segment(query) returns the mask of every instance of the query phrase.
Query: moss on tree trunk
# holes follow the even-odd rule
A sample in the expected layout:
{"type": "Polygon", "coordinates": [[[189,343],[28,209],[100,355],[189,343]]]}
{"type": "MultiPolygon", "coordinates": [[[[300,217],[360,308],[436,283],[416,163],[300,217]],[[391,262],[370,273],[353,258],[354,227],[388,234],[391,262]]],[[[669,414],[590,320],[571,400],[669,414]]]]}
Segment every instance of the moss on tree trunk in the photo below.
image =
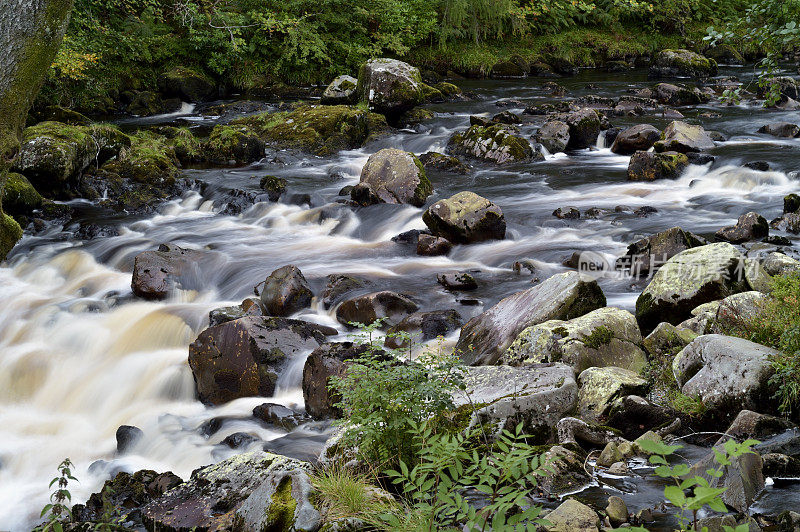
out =
{"type": "MultiPolygon", "coordinates": [[[[47,71],[57,53],[65,31],[74,0],[6,0],[0,4],[0,50],[4,50],[0,57],[0,197],[6,182],[8,170],[19,149],[20,135],[32,102],[43,84],[47,71]]],[[[0,261],[4,258],[21,233],[15,222],[8,232],[5,223],[0,228],[0,261]]],[[[0,203],[0,217],[3,211],[0,203]]]]}

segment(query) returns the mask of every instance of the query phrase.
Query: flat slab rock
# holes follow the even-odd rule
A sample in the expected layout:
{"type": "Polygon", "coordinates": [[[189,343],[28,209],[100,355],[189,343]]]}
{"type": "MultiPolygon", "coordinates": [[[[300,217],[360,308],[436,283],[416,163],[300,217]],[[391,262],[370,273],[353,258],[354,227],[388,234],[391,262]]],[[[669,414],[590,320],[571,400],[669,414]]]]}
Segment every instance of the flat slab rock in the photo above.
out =
{"type": "MultiPolygon", "coordinates": [[[[467,393],[471,399],[471,403],[477,407],[476,413],[480,420],[491,422],[511,428],[522,421],[526,430],[532,433],[545,433],[543,440],[549,439],[558,420],[566,414],[574,410],[577,404],[578,390],[572,368],[564,364],[553,364],[538,364],[521,368],[506,366],[482,366],[469,368],[465,377],[467,393]]],[[[453,399],[458,407],[470,403],[463,392],[458,392],[453,399]]]]}

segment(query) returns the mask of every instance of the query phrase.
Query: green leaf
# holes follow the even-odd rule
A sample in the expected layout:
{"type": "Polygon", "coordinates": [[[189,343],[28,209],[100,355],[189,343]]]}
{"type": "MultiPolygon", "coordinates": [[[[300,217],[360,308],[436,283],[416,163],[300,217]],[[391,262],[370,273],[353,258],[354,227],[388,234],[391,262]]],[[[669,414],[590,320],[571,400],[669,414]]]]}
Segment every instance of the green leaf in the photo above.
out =
{"type": "Polygon", "coordinates": [[[668,486],[664,488],[664,496],[674,505],[678,507],[683,507],[686,502],[686,497],[683,491],[677,486],[668,486]]]}

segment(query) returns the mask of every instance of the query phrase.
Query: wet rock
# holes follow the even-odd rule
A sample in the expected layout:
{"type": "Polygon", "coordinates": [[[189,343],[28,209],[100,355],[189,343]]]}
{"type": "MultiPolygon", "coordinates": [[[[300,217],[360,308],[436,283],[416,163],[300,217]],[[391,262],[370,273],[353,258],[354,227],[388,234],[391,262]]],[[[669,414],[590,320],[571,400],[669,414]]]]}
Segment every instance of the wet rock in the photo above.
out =
{"type": "Polygon", "coordinates": [[[344,75],[340,75],[333,80],[326,88],[321,97],[321,103],[330,105],[355,103],[356,89],[358,80],[352,76],[344,75]]]}
{"type": "Polygon", "coordinates": [[[766,161],[753,161],[744,164],[743,167],[753,170],[766,172],[770,170],[770,164],[766,161]]]}
{"type": "Polygon", "coordinates": [[[758,133],[762,133],[781,138],[792,138],[800,136],[800,127],[796,124],[785,122],[774,122],[763,126],[758,129],[758,133]]]}
{"type": "Polygon", "coordinates": [[[615,462],[609,466],[606,472],[610,475],[621,476],[628,476],[630,473],[628,466],[625,462],[615,462]]]}
{"type": "Polygon", "coordinates": [[[558,420],[575,409],[577,398],[577,387],[572,369],[562,364],[541,364],[523,368],[515,368],[508,366],[487,366],[469,367],[465,375],[466,395],[459,391],[453,397],[456,406],[471,404],[479,406],[474,415],[480,421],[511,429],[521,422],[527,434],[534,435],[539,443],[551,442],[555,435],[554,428],[558,420]]]}
{"type": "Polygon", "coordinates": [[[495,64],[490,71],[490,77],[493,79],[517,79],[526,77],[527,73],[524,67],[513,61],[505,61],[495,64]]]}
{"type": "Polygon", "coordinates": [[[618,445],[616,442],[613,441],[606,444],[602,450],[596,462],[599,467],[609,467],[613,464],[623,461],[625,458],[618,445]]]}
{"type": "Polygon", "coordinates": [[[369,346],[356,344],[348,342],[340,343],[326,343],[315,349],[306,360],[303,371],[302,386],[306,412],[315,419],[341,417],[341,411],[336,405],[341,401],[341,397],[335,392],[329,388],[330,377],[341,377],[350,361],[372,351],[369,346]]]}
{"type": "Polygon", "coordinates": [[[800,195],[796,194],[789,194],[783,198],[783,213],[794,213],[800,211],[800,195]]]}
{"type": "Polygon", "coordinates": [[[171,244],[162,244],[157,251],[147,251],[140,253],[135,257],[133,271],[131,287],[134,294],[139,297],[147,299],[165,299],[175,288],[191,289],[200,287],[200,270],[203,264],[208,262],[211,255],[206,251],[185,249],[171,244]]]}
{"type": "Polygon", "coordinates": [[[578,208],[574,207],[560,207],[554,211],[553,211],[552,215],[560,219],[580,219],[580,212],[578,208]]]}
{"type": "Polygon", "coordinates": [[[138,427],[127,425],[122,425],[116,430],[117,453],[122,454],[131,449],[144,435],[142,430],[138,427]]]}
{"type": "Polygon", "coordinates": [[[562,121],[555,120],[551,120],[542,125],[535,135],[535,140],[540,143],[550,153],[564,152],[567,148],[570,138],[570,129],[568,124],[562,121]]]}
{"type": "Polygon", "coordinates": [[[241,165],[260,160],[265,156],[266,143],[246,126],[226,125],[216,125],[212,130],[208,138],[203,144],[204,157],[211,163],[221,165],[241,165]]]}
{"type": "Polygon", "coordinates": [[[282,405],[274,403],[264,403],[255,407],[252,412],[253,417],[269,424],[291,431],[307,418],[288,408],[282,405]]]}
{"type": "Polygon", "coordinates": [[[571,149],[580,149],[594,147],[601,130],[601,120],[596,110],[588,108],[584,108],[569,114],[566,118],[566,122],[569,127],[569,136],[568,147],[571,149]]]}
{"type": "Polygon", "coordinates": [[[666,105],[681,106],[696,105],[708,101],[708,97],[696,88],[691,89],[667,83],[658,83],[653,90],[653,97],[659,102],[666,105]]]}
{"type": "Polygon", "coordinates": [[[607,416],[615,402],[628,395],[633,394],[640,395],[647,392],[647,382],[640,377],[638,373],[623,368],[608,366],[610,367],[590,367],[581,372],[578,378],[579,389],[578,402],[578,411],[583,420],[599,421],[607,416]]]}
{"type": "Polygon", "coordinates": [[[672,151],[659,153],[639,151],[633,154],[629,162],[627,173],[629,180],[636,181],[651,181],[659,179],[677,179],[689,164],[689,160],[685,154],[672,151]]]}
{"type": "Polygon", "coordinates": [[[277,202],[281,196],[286,191],[288,183],[286,179],[268,175],[261,178],[259,186],[263,190],[267,192],[270,201],[277,202]]]}
{"type": "Polygon", "coordinates": [[[520,116],[510,111],[506,110],[493,116],[491,121],[496,123],[512,125],[521,123],[521,119],[520,116]]]}
{"type": "Polygon", "coordinates": [[[409,204],[419,207],[424,205],[426,198],[432,193],[433,188],[420,161],[414,154],[396,149],[383,149],[370,156],[361,173],[360,183],[352,190],[351,195],[352,199],[362,205],[368,205],[376,203],[409,204]]]}
{"type": "Polygon", "coordinates": [[[417,254],[423,256],[436,256],[447,255],[452,250],[453,244],[445,238],[435,236],[427,234],[420,234],[416,250],[417,254]]]}
{"type": "Polygon", "coordinates": [[[0,193],[2,194],[0,203],[4,212],[13,215],[27,215],[42,206],[44,199],[25,176],[21,174],[11,172],[7,174],[5,185],[0,193]]]}
{"type": "Polygon", "coordinates": [[[222,440],[220,444],[228,447],[232,449],[246,449],[260,440],[259,438],[251,434],[243,432],[235,432],[222,440]]]}
{"type": "Polygon", "coordinates": [[[209,326],[214,326],[248,316],[265,316],[264,310],[259,298],[256,305],[248,305],[246,310],[242,304],[234,306],[217,308],[209,312],[209,326]]]}
{"type": "Polygon", "coordinates": [[[405,347],[416,343],[422,343],[440,337],[447,336],[461,327],[463,320],[457,311],[452,309],[427,312],[415,312],[387,331],[387,336],[384,346],[395,349],[405,347]],[[401,333],[408,334],[410,338],[400,338],[395,335],[401,333]]]}
{"type": "Polygon", "coordinates": [[[536,286],[503,299],[498,304],[472,319],[463,327],[455,350],[462,353],[462,361],[469,365],[495,364],[523,330],[530,326],[554,319],[569,320],[605,306],[605,296],[595,280],[573,271],[553,276],[536,286]]]}
{"type": "Polygon", "coordinates": [[[769,408],[772,403],[773,386],[768,381],[774,373],[769,358],[780,353],[772,349],[743,339],[713,334],[698,337],[678,354],[673,363],[674,373],[684,395],[700,398],[705,406],[711,409],[724,412],[736,412],[743,408],[754,410],[769,408]]]}
{"type": "Polygon", "coordinates": [[[681,78],[686,77],[690,78],[703,79],[717,75],[717,65],[716,61],[685,49],[667,49],[657,53],[654,58],[648,74],[649,78],[681,78]]]}
{"type": "Polygon", "coordinates": [[[793,213],[785,213],[780,217],[775,219],[770,222],[770,227],[775,229],[789,232],[795,234],[800,234],[800,212],[795,212],[793,213]]]}
{"type": "Polygon", "coordinates": [[[273,271],[264,281],[260,296],[261,302],[268,315],[275,316],[288,316],[310,306],[313,297],[313,293],[301,271],[296,266],[288,265],[273,271]]]}
{"type": "Polygon", "coordinates": [[[366,280],[346,274],[330,274],[327,279],[327,283],[321,295],[323,305],[327,309],[333,305],[343,300],[347,295],[360,290],[367,290],[369,285],[366,280]]]}
{"type": "Polygon", "coordinates": [[[474,125],[464,132],[453,134],[448,143],[448,150],[454,155],[470,157],[498,164],[537,160],[542,160],[543,156],[539,152],[535,152],[528,141],[522,137],[511,133],[506,126],[499,124],[484,126],[474,125]]]}
{"type": "Polygon", "coordinates": [[[182,479],[170,472],[160,474],[151,470],[141,470],[134,473],[122,472],[117,473],[114,478],[106,481],[100,492],[92,494],[85,504],[75,505],[72,510],[72,515],[74,523],[107,523],[107,510],[109,506],[117,511],[116,517],[120,525],[132,529],[144,529],[141,513],[141,508],[183,482],[182,479]]]}
{"type": "Polygon", "coordinates": [[[199,399],[208,404],[218,405],[242,397],[273,395],[278,376],[290,358],[302,352],[313,350],[325,341],[325,336],[319,327],[303,321],[274,317],[247,317],[205,329],[189,347],[189,362],[197,388],[199,399]]]}
{"type": "Polygon", "coordinates": [[[716,147],[715,143],[704,130],[702,126],[691,125],[682,121],[672,121],[665,129],[663,133],[663,140],[659,141],[654,144],[654,149],[658,152],[678,152],[682,153],[695,152],[699,152],[716,147]]]}
{"type": "Polygon", "coordinates": [[[716,157],[711,155],[695,152],[690,152],[686,154],[686,155],[690,164],[701,165],[705,165],[716,162],[716,157]]]}
{"type": "Polygon", "coordinates": [[[423,84],[419,70],[407,63],[394,59],[380,58],[370,60],[362,65],[359,72],[356,91],[359,101],[367,102],[371,110],[386,114],[397,114],[412,108],[424,102],[423,84]]]}
{"type": "Polygon", "coordinates": [[[706,244],[705,240],[695,234],[685,231],[679,227],[674,227],[639,240],[629,245],[625,256],[621,257],[617,260],[617,267],[631,271],[632,277],[646,276],[675,255],[683,251],[706,244]]]}
{"type": "Polygon", "coordinates": [[[229,458],[219,463],[196,470],[189,481],[181,484],[145,506],[142,511],[143,521],[148,529],[175,532],[186,530],[232,530],[242,526],[244,530],[284,530],[289,529],[310,531],[317,530],[320,525],[320,516],[309,500],[311,490],[308,475],[311,466],[304,462],[261,451],[252,451],[229,458]]]}
{"type": "Polygon", "coordinates": [[[638,124],[622,131],[619,133],[611,146],[611,152],[624,155],[634,154],[637,151],[648,151],[661,137],[661,132],[653,126],[648,124],[638,124]]]}
{"type": "Polygon", "coordinates": [[[752,240],[760,239],[767,236],[769,231],[769,226],[765,218],[755,212],[748,212],[738,218],[736,225],[723,228],[719,230],[715,233],[715,237],[719,240],[730,242],[734,244],[740,244],[752,240]]]}
{"type": "Polygon", "coordinates": [[[584,468],[585,456],[577,445],[570,445],[566,446],[554,445],[545,454],[545,459],[551,469],[539,480],[537,488],[547,497],[559,497],[569,493],[573,493],[593,481],[584,468]]]}
{"type": "Polygon", "coordinates": [[[455,157],[435,152],[426,152],[419,156],[419,160],[426,170],[432,170],[444,172],[451,172],[461,174],[468,174],[471,168],[455,157]]]}
{"type": "Polygon", "coordinates": [[[390,291],[381,291],[367,294],[344,301],[336,310],[336,317],[339,322],[346,325],[353,323],[371,324],[382,318],[382,325],[389,327],[396,325],[404,318],[418,309],[418,305],[406,296],[390,291]]]}
{"type": "Polygon", "coordinates": [[[664,426],[674,415],[668,408],[653,404],[641,396],[633,395],[628,395],[615,402],[607,414],[605,424],[610,427],[619,430],[624,437],[629,440],[634,440],[647,432],[664,426]]]}
{"type": "Polygon", "coordinates": [[[721,496],[723,502],[729,507],[739,512],[746,514],[756,497],[765,488],[765,481],[762,470],[763,464],[762,457],[756,452],[752,452],[731,459],[731,464],[723,467],[721,477],[712,477],[705,471],[717,467],[713,452],[693,465],[688,476],[702,476],[708,481],[710,487],[726,489],[721,496]]]}
{"type": "Polygon", "coordinates": [[[609,520],[613,526],[618,526],[628,521],[628,509],[623,499],[617,496],[610,496],[607,503],[606,510],[609,520]]]}
{"type": "Polygon", "coordinates": [[[437,275],[437,282],[448,290],[475,290],[478,286],[477,282],[471,274],[463,272],[457,272],[455,273],[446,273],[437,275]]]}
{"type": "Polygon", "coordinates": [[[211,79],[195,70],[183,67],[177,67],[165,73],[159,78],[159,90],[167,96],[172,97],[177,97],[189,102],[199,102],[211,100],[217,95],[217,91],[216,87],[211,79]]]}
{"type": "Polygon", "coordinates": [[[559,507],[543,516],[552,524],[548,528],[548,532],[598,532],[599,528],[600,520],[594,510],[574,499],[566,499],[559,507]]]}
{"type": "Polygon", "coordinates": [[[691,316],[691,310],[699,305],[720,299],[747,289],[747,283],[740,278],[744,258],[735,247],[727,243],[717,243],[690,249],[679,253],[668,260],[658,271],[637,300],[636,305],[636,316],[642,331],[649,334],[662,320],[675,325],[691,316]]]}
{"type": "Polygon", "coordinates": [[[729,437],[734,438],[738,441],[743,441],[749,439],[755,439],[761,441],[765,441],[772,437],[785,432],[795,426],[792,422],[787,419],[776,417],[771,415],[759,413],[746,409],[739,412],[734,420],[725,432],[726,436],[724,436],[714,445],[721,445],[729,437]]]}
{"type": "Polygon", "coordinates": [[[587,368],[615,366],[639,373],[647,363],[646,355],[641,348],[642,338],[635,319],[631,313],[612,307],[602,307],[567,321],[553,319],[527,327],[516,338],[500,358],[501,363],[515,365],[557,361],[569,364],[578,374],[587,368]]]}
{"type": "Polygon", "coordinates": [[[494,239],[501,239],[505,238],[506,222],[501,209],[489,200],[469,191],[464,191],[444,200],[439,200],[428,208],[421,218],[434,235],[443,237],[454,243],[466,244],[494,239]]]}
{"type": "Polygon", "coordinates": [[[651,358],[661,357],[670,354],[676,354],[693,340],[698,335],[689,329],[680,329],[671,324],[666,322],[661,322],[643,341],[643,347],[651,358]]]}

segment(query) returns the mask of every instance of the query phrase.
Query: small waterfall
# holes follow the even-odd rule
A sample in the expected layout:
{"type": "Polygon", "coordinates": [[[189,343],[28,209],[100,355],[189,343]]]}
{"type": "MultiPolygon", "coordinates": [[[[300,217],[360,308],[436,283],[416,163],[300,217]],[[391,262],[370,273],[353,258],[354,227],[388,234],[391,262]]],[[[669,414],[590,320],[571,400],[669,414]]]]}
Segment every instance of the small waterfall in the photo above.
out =
{"type": "Polygon", "coordinates": [[[606,148],[606,136],[607,132],[604,130],[599,133],[596,143],[596,148],[599,150],[606,148]]]}

